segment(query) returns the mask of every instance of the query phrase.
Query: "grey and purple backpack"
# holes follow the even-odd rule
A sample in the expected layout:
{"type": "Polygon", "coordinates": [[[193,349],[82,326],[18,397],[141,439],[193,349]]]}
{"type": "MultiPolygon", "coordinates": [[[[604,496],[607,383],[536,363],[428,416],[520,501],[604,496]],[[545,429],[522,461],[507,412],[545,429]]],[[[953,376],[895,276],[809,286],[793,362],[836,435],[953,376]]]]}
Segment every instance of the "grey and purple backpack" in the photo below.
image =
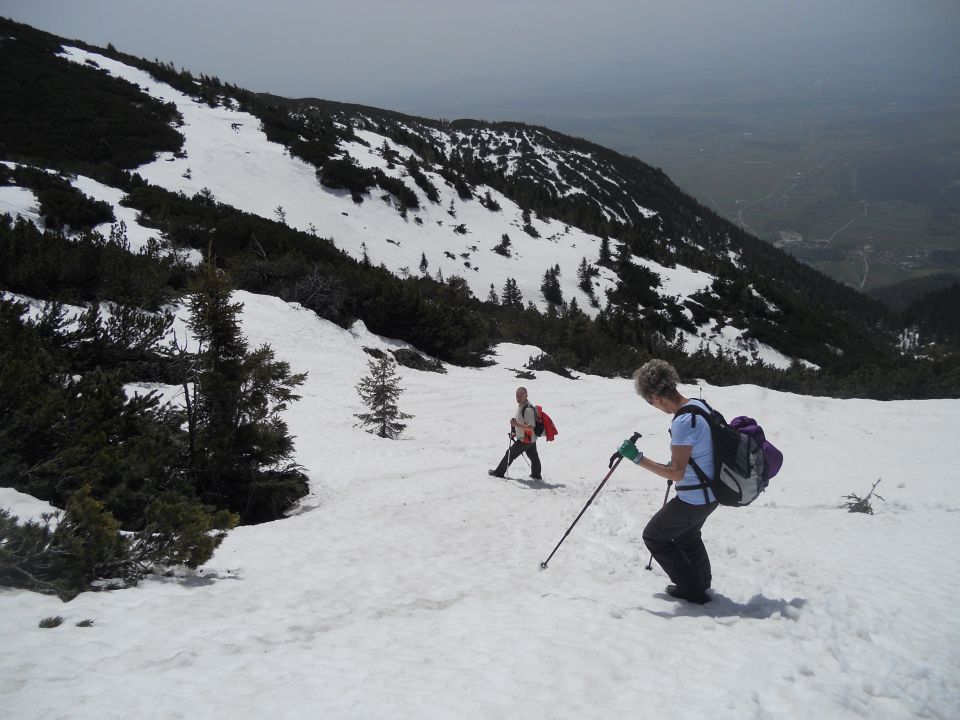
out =
{"type": "Polygon", "coordinates": [[[744,506],[749,504],[765,490],[770,479],[778,473],[783,463],[783,453],[766,440],[764,431],[753,418],[738,416],[728,424],[720,413],[701,400],[708,410],[692,405],[685,405],[674,415],[693,414],[692,422],[695,426],[697,416],[703,417],[709,424],[713,443],[715,476],[710,479],[691,458],[690,463],[702,484],[683,489],[703,489],[706,497],[706,488],[711,489],[720,504],[731,506],[744,506]]]}

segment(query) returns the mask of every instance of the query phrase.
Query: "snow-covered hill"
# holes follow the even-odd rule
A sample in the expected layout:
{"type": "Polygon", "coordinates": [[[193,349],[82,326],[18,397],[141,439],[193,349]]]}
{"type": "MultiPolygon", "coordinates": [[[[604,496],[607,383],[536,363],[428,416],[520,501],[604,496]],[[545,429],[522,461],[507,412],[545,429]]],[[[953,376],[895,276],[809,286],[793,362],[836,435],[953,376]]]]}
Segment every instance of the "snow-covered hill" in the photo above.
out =
{"type": "MultiPolygon", "coordinates": [[[[637,398],[629,381],[584,376],[572,381],[544,372],[524,384],[559,424],[560,436],[542,447],[545,483],[530,484],[521,458],[503,481],[485,474],[504,452],[518,369],[537,349],[501,344],[493,366],[480,369],[449,367],[446,376],[402,368],[401,409],[415,416],[400,441],[382,440],[353,427],[361,403],[353,387],[366,371],[365,347],[396,347],[356,326],[346,331],[279,299],[241,292],[244,331],[253,345],[266,341],[308,379],[287,417],[313,491],[292,518],[233,531],[208,565],[195,575],[150,578],[133,590],[82,594],[70,603],[29,592],[0,589],[0,708],[14,718],[531,718],[681,717],[686,718],[955,718],[960,712],[960,633],[955,606],[960,589],[957,452],[953,436],[960,420],[957,401],[881,402],[804,397],[751,387],[683,387],[728,413],[757,416],[786,457],[784,469],[754,506],[716,511],[704,529],[714,568],[714,601],[703,607],[675,602],[662,593],[666,578],[658,568],[649,573],[640,530],[664,499],[661,481],[627,464],[620,466],[545,570],[539,567],[606,473],[608,459],[623,437],[639,430],[641,447],[657,460],[667,457],[669,419],[637,398]],[[847,493],[865,494],[878,478],[885,502],[874,501],[875,515],[851,514],[838,507],[847,493]],[[55,629],[38,629],[40,619],[60,615],[66,621],[55,629]]],[[[38,513],[39,503],[0,489],[0,505],[38,513]]]]}
{"type": "MultiPolygon", "coordinates": [[[[884,403],[792,395],[750,386],[684,386],[727,414],[756,416],[786,456],[784,470],[749,509],[718,509],[704,528],[714,572],[713,602],[701,607],[670,600],[660,568],[647,572],[641,528],[664,500],[662,482],[626,463],[618,469],[545,570],[539,567],[607,472],[607,460],[623,438],[638,430],[644,451],[658,460],[668,456],[668,418],[638,399],[628,380],[537,372],[533,381],[516,378],[537,347],[500,344],[488,368],[448,367],[445,375],[402,368],[401,410],[413,415],[401,440],[381,440],[354,426],[361,404],[354,385],[367,373],[368,348],[397,349],[403,342],[373,335],[359,321],[346,330],[281,299],[241,291],[243,329],[253,346],[268,342],[293,371],[310,373],[286,417],[311,489],[289,519],[235,529],[202,570],[148,578],[131,590],[82,594],[70,601],[0,587],[0,716],[22,718],[621,718],[953,718],[960,715],[960,627],[954,605],[960,586],[956,428],[960,426],[960,404],[953,400],[884,403]],[[486,475],[505,451],[515,389],[522,382],[561,428],[557,442],[541,445],[545,482],[530,482],[521,458],[504,481],[486,475]],[[880,477],[874,516],[847,513],[840,505],[847,494],[864,495],[880,477]],[[57,628],[39,629],[41,618],[63,616],[57,628]]],[[[597,315],[576,274],[583,259],[596,264],[602,237],[545,215],[539,217],[491,186],[474,183],[466,200],[444,165],[416,157],[437,198],[432,202],[404,166],[417,150],[392,138],[382,119],[353,108],[335,154],[404,184],[418,199],[405,209],[396,195],[373,186],[362,203],[319,182],[317,169],[267,137],[265,124],[230,97],[206,103],[114,58],[67,44],[60,56],[135,83],[150,96],[177,107],[184,145],[134,170],[147,183],[190,196],[200,192],[237,209],[328,238],[355,259],[365,255],[399,275],[421,273],[462,276],[481,299],[514,278],[525,300],[547,308],[540,287],[544,272],[557,265],[563,297],[597,315]]],[[[608,220],[666,229],[674,194],[642,204],[614,163],[537,128],[403,122],[394,126],[437,145],[446,157],[490,150],[506,179],[529,177],[553,197],[590,197],[608,220]]],[[[784,367],[792,360],[700,306],[711,319],[684,335],[689,349],[702,343],[784,367]]],[[[706,271],[633,255],[632,262],[657,274],[661,299],[692,318],[686,299],[710,289],[716,277],[706,271]]],[[[81,193],[110,204],[135,251],[157,234],[105,174],[96,180],[81,174],[68,179],[81,193]]],[[[742,257],[706,233],[656,238],[737,270],[742,257]]],[[[0,185],[0,210],[43,225],[38,198],[25,187],[0,185]]],[[[51,509],[34,498],[0,487],[0,506],[28,519],[51,509]]],[[[733,301],[782,312],[746,282],[733,301]]],[[[600,266],[593,293],[602,305],[619,278],[600,266]]],[[[180,307],[176,329],[183,340],[186,312],[180,307]]],[[[170,386],[163,396],[180,403],[179,388],[170,386]]]]}
{"type": "MultiPolygon", "coordinates": [[[[592,316],[606,303],[605,292],[615,286],[617,276],[607,268],[597,267],[592,299],[580,286],[577,270],[583,261],[596,266],[602,238],[557,220],[530,214],[528,223],[517,203],[491,187],[476,186],[473,199],[464,200],[450,182],[428,166],[422,171],[439,194],[434,203],[411,180],[403,163],[414,151],[373,130],[355,129],[352,141],[339,141],[338,152],[358,165],[402,182],[418,196],[419,206],[402,212],[396,196],[376,189],[361,206],[354,203],[348,191],[327,189],[318,181],[315,167],[292,155],[284,146],[268,140],[257,117],[242,111],[229,99],[214,107],[156,80],[144,71],[90,51],[66,45],[61,56],[135,83],[150,96],[175,105],[184,121],[177,129],[186,140],[180,153],[165,153],[135,171],[151,184],[190,195],[207,191],[219,202],[328,238],[356,259],[365,255],[398,275],[417,274],[425,257],[429,274],[439,276],[461,275],[477,297],[486,298],[491,289],[500,294],[508,277],[515,279],[524,299],[545,310],[547,304],[540,290],[545,271],[557,266],[562,297],[592,316]],[[510,240],[509,255],[493,251],[506,235],[510,240]],[[488,209],[487,196],[499,209],[488,209]]],[[[548,137],[531,129],[497,132],[490,129],[470,135],[452,128],[421,130],[447,154],[477,141],[503,148],[498,158],[506,174],[535,174],[545,191],[563,197],[591,192],[605,197],[604,213],[610,220],[657,219],[657,212],[643,207],[620,187],[626,184],[614,168],[583,152],[557,149],[548,137]]],[[[703,346],[786,368],[792,359],[720,318],[711,318],[693,332],[677,327],[688,348],[703,346]]],[[[716,276],[678,264],[671,267],[634,255],[633,263],[651,271],[660,279],[655,292],[692,321],[693,315],[682,303],[696,293],[709,292],[716,276]]],[[[80,175],[72,183],[90,197],[110,203],[126,225],[134,249],[154,232],[140,226],[134,212],[120,204],[124,193],[80,175]]],[[[736,252],[724,260],[737,265],[736,252]]],[[[751,290],[758,302],[770,304],[751,290]]]]}

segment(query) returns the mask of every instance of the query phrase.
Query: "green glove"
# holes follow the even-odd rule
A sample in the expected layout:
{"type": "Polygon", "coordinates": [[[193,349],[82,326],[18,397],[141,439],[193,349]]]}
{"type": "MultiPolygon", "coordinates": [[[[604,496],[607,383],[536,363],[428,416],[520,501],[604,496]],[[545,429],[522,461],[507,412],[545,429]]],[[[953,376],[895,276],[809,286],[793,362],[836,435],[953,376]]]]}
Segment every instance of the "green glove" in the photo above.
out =
{"type": "Polygon", "coordinates": [[[643,452],[638,449],[630,440],[624,440],[618,451],[620,455],[636,464],[639,464],[643,458],[643,452]]]}

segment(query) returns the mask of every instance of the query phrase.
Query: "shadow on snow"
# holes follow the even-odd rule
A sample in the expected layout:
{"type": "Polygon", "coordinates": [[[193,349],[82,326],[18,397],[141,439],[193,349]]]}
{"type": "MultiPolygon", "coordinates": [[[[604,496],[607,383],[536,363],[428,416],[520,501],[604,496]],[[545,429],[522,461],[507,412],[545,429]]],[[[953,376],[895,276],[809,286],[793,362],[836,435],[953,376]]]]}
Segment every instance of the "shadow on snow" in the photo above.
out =
{"type": "Polygon", "coordinates": [[[666,612],[643,609],[653,615],[666,618],[701,616],[719,618],[736,617],[754,619],[768,619],[775,616],[796,620],[799,616],[799,610],[809,602],[801,597],[790,600],[768,598],[761,594],[754,595],[747,603],[739,603],[719,593],[711,592],[712,601],[704,605],[698,605],[675,599],[665,593],[656,593],[654,597],[677,603],[677,612],[666,612]]]}

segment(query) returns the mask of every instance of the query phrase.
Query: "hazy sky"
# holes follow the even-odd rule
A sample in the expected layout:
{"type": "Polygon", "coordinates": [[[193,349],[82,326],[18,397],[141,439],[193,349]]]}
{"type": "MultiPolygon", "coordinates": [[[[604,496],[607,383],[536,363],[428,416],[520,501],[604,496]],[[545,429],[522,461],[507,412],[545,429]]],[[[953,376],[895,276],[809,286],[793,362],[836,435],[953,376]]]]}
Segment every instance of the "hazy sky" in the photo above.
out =
{"type": "Polygon", "coordinates": [[[0,0],[0,15],[64,36],[103,46],[109,42],[129,54],[168,61],[198,74],[214,75],[248,89],[295,97],[316,97],[411,110],[416,103],[451,88],[481,93],[492,85],[521,92],[532,82],[561,82],[566,77],[587,78],[609,67],[649,68],[683,55],[707,56],[716,51],[757,49],[759,63],[767,50],[830,37],[884,35],[902,39],[906,48],[925,46],[927,38],[952,33],[960,46],[960,0],[590,0],[582,3],[571,0],[317,0],[163,0],[0,0]]]}

